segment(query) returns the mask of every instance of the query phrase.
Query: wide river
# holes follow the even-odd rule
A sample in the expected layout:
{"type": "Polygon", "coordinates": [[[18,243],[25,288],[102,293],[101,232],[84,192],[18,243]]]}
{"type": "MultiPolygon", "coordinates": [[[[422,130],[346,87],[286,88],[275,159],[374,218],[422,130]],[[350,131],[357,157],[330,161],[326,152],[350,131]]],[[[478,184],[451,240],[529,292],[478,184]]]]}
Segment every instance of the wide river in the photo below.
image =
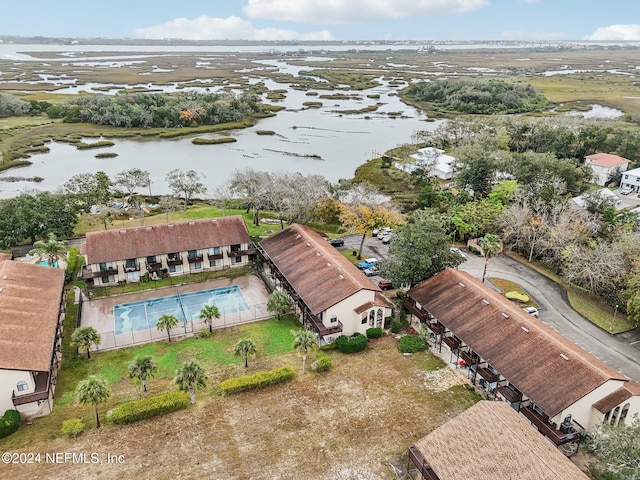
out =
{"type": "MultiPolygon", "coordinates": [[[[292,171],[319,174],[334,182],[344,178],[352,178],[356,167],[382,152],[402,144],[411,142],[415,131],[436,128],[441,121],[427,122],[425,116],[414,108],[403,104],[395,93],[399,87],[390,86],[380,79],[382,85],[365,91],[319,91],[320,95],[335,93],[359,94],[360,99],[339,100],[321,99],[264,78],[252,78],[252,82],[263,80],[270,89],[287,89],[286,99],[273,103],[287,107],[275,116],[261,120],[252,128],[199,136],[206,138],[228,136],[236,138],[238,142],[218,145],[192,145],[192,137],[173,139],[115,139],[113,147],[85,150],[79,150],[65,143],[49,142],[50,153],[33,155],[30,159],[33,165],[1,172],[0,177],[44,177],[44,182],[0,182],[0,197],[8,198],[28,189],[55,190],[76,173],[103,171],[112,176],[120,171],[136,167],[151,172],[153,194],[169,193],[164,177],[172,169],[192,169],[202,174],[207,188],[212,192],[228,180],[233,171],[248,167],[271,171],[292,171]],[[357,110],[377,103],[381,104],[377,111],[364,114],[340,114],[339,110],[357,110]],[[303,102],[318,101],[324,103],[321,108],[304,108],[303,102]],[[95,158],[96,153],[115,152],[118,157],[103,159],[95,158]],[[273,130],[277,135],[256,135],[256,130],[273,130]],[[400,113],[398,118],[390,118],[389,112],[400,113]],[[366,98],[372,94],[378,94],[380,98],[366,98]],[[320,159],[303,155],[318,155],[320,159]]],[[[264,63],[277,67],[283,72],[296,74],[300,67],[289,65],[285,61],[256,61],[256,68],[262,68],[264,63]]],[[[99,140],[94,138],[85,140],[91,142],[99,140]]]]}

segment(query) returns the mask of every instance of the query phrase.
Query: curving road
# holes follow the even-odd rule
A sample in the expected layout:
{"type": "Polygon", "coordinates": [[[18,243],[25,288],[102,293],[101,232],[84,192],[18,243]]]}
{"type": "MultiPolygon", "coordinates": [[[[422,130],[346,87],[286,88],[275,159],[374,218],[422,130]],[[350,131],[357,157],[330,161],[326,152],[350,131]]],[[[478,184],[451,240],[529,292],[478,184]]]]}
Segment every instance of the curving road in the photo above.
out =
{"type": "MultiPolygon", "coordinates": [[[[540,306],[539,319],[571,341],[631,379],[640,382],[640,328],[619,335],[611,335],[593,324],[572,309],[562,288],[544,276],[513,259],[505,255],[500,255],[488,261],[487,277],[505,278],[522,286],[540,306]]],[[[466,253],[468,261],[458,267],[481,280],[485,259],[466,253]]]]}

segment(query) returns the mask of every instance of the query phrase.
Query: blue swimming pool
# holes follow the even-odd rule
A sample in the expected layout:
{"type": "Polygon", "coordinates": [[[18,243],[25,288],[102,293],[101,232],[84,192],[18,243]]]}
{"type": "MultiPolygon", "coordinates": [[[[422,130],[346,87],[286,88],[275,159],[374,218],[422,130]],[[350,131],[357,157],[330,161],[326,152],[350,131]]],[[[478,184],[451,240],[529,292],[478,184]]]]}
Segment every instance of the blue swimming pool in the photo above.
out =
{"type": "MultiPolygon", "coordinates": [[[[38,262],[38,265],[45,266],[50,266],[48,261],[44,260],[42,260],[38,262]]],[[[55,259],[53,267],[56,268],[58,268],[58,261],[56,260],[55,259]]]]}
{"type": "Polygon", "coordinates": [[[136,302],[114,305],[115,331],[116,335],[149,329],[155,329],[158,318],[165,314],[175,315],[182,322],[199,319],[200,311],[204,305],[217,305],[221,315],[240,312],[250,309],[239,287],[233,284],[231,286],[195,292],[174,295],[136,302]]]}

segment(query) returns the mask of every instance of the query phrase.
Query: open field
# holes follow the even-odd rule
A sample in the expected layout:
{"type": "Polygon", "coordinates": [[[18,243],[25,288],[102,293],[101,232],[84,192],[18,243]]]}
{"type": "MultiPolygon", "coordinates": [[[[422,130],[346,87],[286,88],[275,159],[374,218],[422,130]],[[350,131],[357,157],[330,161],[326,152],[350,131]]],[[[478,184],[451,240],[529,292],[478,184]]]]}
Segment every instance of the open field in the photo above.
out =
{"type": "MultiPolygon", "coordinates": [[[[346,356],[332,350],[333,369],[325,373],[300,375],[291,383],[257,392],[224,397],[211,392],[198,394],[198,403],[187,410],[131,425],[86,432],[74,440],[58,438],[20,446],[11,438],[4,441],[3,450],[39,452],[67,451],[97,453],[104,459],[107,453],[123,455],[126,463],[120,465],[61,465],[12,465],[4,469],[12,479],[50,478],[65,479],[151,478],[282,479],[318,479],[337,478],[370,480],[395,478],[387,462],[391,455],[399,455],[412,443],[476,401],[478,397],[456,381],[450,380],[450,370],[427,374],[423,369],[432,369],[443,365],[428,352],[406,357],[397,351],[395,338],[388,336],[371,342],[365,353],[346,356]]],[[[261,358],[250,364],[249,372],[290,364],[300,371],[300,358],[292,353],[261,358]]],[[[82,414],[92,425],[90,407],[75,408],[73,415],[82,414]]],[[[223,377],[212,374],[209,382],[214,383],[223,377]]],[[[23,430],[38,427],[39,420],[32,426],[24,426],[23,430]]],[[[52,418],[42,419],[51,424],[52,418]]]]}

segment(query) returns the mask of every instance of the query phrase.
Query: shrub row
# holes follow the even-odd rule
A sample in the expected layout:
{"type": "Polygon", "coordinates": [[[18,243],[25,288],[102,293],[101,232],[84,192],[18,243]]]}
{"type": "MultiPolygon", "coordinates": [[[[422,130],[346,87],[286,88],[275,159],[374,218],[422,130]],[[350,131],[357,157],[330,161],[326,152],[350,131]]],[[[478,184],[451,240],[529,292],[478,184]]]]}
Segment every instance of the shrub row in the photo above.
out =
{"type": "Polygon", "coordinates": [[[224,380],[220,385],[221,390],[225,393],[232,394],[262,388],[268,386],[286,382],[291,380],[295,377],[296,373],[294,368],[290,366],[285,366],[269,371],[264,371],[253,373],[255,374],[224,380]]]}
{"type": "Polygon", "coordinates": [[[80,418],[73,418],[63,421],[61,429],[61,433],[65,436],[70,438],[74,438],[81,434],[85,430],[85,425],[80,418]]]}
{"type": "Polygon", "coordinates": [[[359,333],[357,333],[352,336],[348,337],[344,335],[339,336],[336,340],[335,343],[337,347],[341,352],[346,354],[355,353],[365,350],[367,345],[368,341],[367,337],[359,333]]]}
{"type": "Polygon", "coordinates": [[[311,368],[316,372],[324,372],[330,370],[332,366],[332,361],[330,356],[323,352],[320,351],[316,353],[316,360],[312,363],[311,368]]]}
{"type": "Polygon", "coordinates": [[[21,418],[20,413],[16,410],[7,410],[1,418],[0,416],[0,438],[6,437],[12,434],[18,430],[21,424],[21,418]]]}
{"type": "Polygon", "coordinates": [[[401,353],[415,353],[421,351],[426,350],[428,347],[427,343],[420,337],[416,335],[405,335],[400,338],[398,345],[398,348],[401,353]]]}
{"type": "Polygon", "coordinates": [[[371,339],[378,338],[382,337],[384,331],[380,328],[370,328],[366,330],[366,334],[367,338],[371,339]]]}
{"type": "Polygon", "coordinates": [[[118,424],[126,424],[131,423],[156,416],[173,412],[185,408],[189,405],[189,397],[185,392],[179,391],[173,391],[165,394],[134,401],[124,403],[107,412],[107,418],[111,423],[118,424]]]}

